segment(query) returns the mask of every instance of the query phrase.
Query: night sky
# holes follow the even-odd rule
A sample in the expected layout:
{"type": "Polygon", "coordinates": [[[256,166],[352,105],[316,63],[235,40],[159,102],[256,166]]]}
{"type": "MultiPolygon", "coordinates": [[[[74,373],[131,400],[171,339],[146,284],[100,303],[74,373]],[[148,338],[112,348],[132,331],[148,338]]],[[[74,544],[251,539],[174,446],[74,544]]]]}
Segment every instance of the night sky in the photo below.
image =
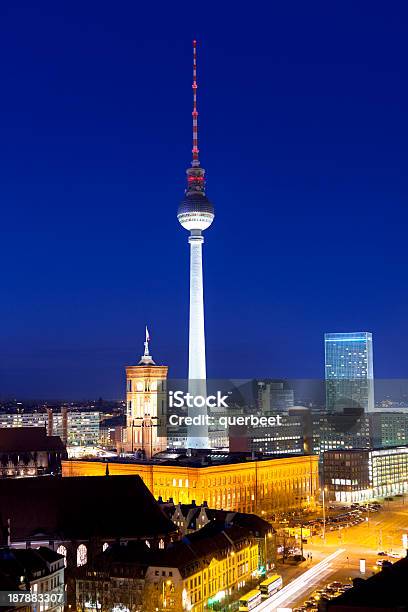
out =
{"type": "Polygon", "coordinates": [[[137,362],[143,349],[145,323],[149,325],[153,358],[170,366],[169,376],[186,376],[188,336],[188,233],[180,227],[175,214],[185,186],[185,171],[191,160],[191,40],[198,38],[200,161],[207,171],[207,194],[216,207],[216,220],[204,237],[207,358],[208,377],[323,377],[323,334],[327,331],[371,331],[374,335],[374,369],[377,377],[408,377],[407,188],[408,96],[407,52],[408,10],[405,2],[282,2],[278,3],[166,2],[36,2],[21,0],[0,5],[0,197],[1,205],[0,396],[53,398],[120,397],[124,392],[124,366],[137,362]]]}

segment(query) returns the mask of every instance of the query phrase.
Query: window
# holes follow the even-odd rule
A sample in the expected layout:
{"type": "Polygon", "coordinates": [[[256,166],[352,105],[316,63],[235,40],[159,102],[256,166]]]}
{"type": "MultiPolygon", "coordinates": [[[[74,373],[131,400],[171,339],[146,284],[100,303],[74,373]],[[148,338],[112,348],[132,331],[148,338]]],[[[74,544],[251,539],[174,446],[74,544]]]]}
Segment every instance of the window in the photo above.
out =
{"type": "Polygon", "coordinates": [[[64,545],[60,545],[57,549],[57,553],[63,556],[64,558],[64,565],[66,568],[67,564],[67,550],[65,546],[64,545]]]}
{"type": "Polygon", "coordinates": [[[82,544],[78,546],[77,551],[77,567],[84,566],[87,562],[87,550],[86,545],[82,544]]]}

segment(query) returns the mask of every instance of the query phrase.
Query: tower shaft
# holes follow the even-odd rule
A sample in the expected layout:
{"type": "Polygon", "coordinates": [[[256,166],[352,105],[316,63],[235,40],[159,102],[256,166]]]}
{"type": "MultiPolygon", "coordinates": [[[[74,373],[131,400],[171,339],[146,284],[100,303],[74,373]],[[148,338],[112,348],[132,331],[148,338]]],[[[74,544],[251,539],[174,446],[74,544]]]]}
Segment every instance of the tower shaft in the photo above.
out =
{"type": "MultiPolygon", "coordinates": [[[[189,330],[189,360],[188,387],[189,393],[196,397],[206,398],[206,366],[205,343],[204,312],[203,281],[202,254],[203,237],[192,232],[189,238],[190,250],[190,307],[189,330]]],[[[189,407],[188,416],[201,418],[200,422],[195,421],[193,425],[188,426],[187,435],[187,448],[209,448],[208,426],[205,420],[207,415],[207,408],[205,404],[201,407],[189,407]]]]}
{"type": "Polygon", "coordinates": [[[204,324],[204,307],[203,284],[202,251],[202,246],[204,242],[203,236],[190,235],[189,239],[190,249],[190,308],[189,331],[189,366],[188,377],[190,381],[195,380],[206,380],[206,375],[205,337],[204,324]]]}

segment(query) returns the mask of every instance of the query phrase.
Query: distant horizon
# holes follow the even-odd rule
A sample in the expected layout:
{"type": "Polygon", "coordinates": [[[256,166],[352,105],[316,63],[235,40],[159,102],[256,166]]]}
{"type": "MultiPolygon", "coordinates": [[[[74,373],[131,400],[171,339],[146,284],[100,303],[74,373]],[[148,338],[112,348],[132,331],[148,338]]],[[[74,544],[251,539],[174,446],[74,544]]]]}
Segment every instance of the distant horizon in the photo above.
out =
{"type": "MultiPolygon", "coordinates": [[[[257,376],[243,379],[224,378],[207,379],[209,390],[213,388],[224,389],[231,388],[241,392],[249,383],[262,380],[267,381],[271,380],[287,383],[285,388],[294,390],[294,406],[306,406],[311,401],[315,407],[325,407],[325,390],[326,380],[322,378],[302,378],[296,379],[290,378],[257,376]]],[[[126,392],[124,385],[122,395],[115,397],[105,397],[99,394],[86,396],[32,396],[0,395],[0,403],[32,403],[42,407],[46,404],[80,404],[92,403],[96,404],[100,401],[107,403],[124,403],[126,392]]],[[[374,387],[375,411],[378,403],[388,401],[399,403],[405,403],[408,407],[408,378],[391,378],[383,379],[374,377],[374,387]]],[[[181,388],[180,384],[188,386],[188,378],[176,378],[168,377],[168,388],[181,388]]],[[[245,403],[248,392],[247,390],[240,401],[245,403]]],[[[247,405],[256,401],[254,394],[251,401],[247,405]]]]}

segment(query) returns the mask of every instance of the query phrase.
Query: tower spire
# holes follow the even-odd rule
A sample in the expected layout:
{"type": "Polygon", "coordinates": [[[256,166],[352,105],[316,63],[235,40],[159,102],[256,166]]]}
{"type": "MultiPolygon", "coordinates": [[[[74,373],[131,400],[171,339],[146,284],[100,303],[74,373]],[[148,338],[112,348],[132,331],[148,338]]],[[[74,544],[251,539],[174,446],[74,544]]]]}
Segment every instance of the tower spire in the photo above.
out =
{"type": "Polygon", "coordinates": [[[139,365],[155,365],[155,363],[152,358],[149,351],[149,345],[150,337],[147,326],[146,324],[145,331],[144,353],[144,354],[139,362],[139,365]]]}
{"type": "Polygon", "coordinates": [[[197,87],[198,89],[197,80],[197,41],[193,39],[193,80],[192,84],[193,96],[193,102],[192,121],[193,131],[192,135],[193,137],[192,160],[192,166],[195,167],[200,165],[198,154],[199,154],[198,143],[198,122],[197,99],[197,87]]]}

